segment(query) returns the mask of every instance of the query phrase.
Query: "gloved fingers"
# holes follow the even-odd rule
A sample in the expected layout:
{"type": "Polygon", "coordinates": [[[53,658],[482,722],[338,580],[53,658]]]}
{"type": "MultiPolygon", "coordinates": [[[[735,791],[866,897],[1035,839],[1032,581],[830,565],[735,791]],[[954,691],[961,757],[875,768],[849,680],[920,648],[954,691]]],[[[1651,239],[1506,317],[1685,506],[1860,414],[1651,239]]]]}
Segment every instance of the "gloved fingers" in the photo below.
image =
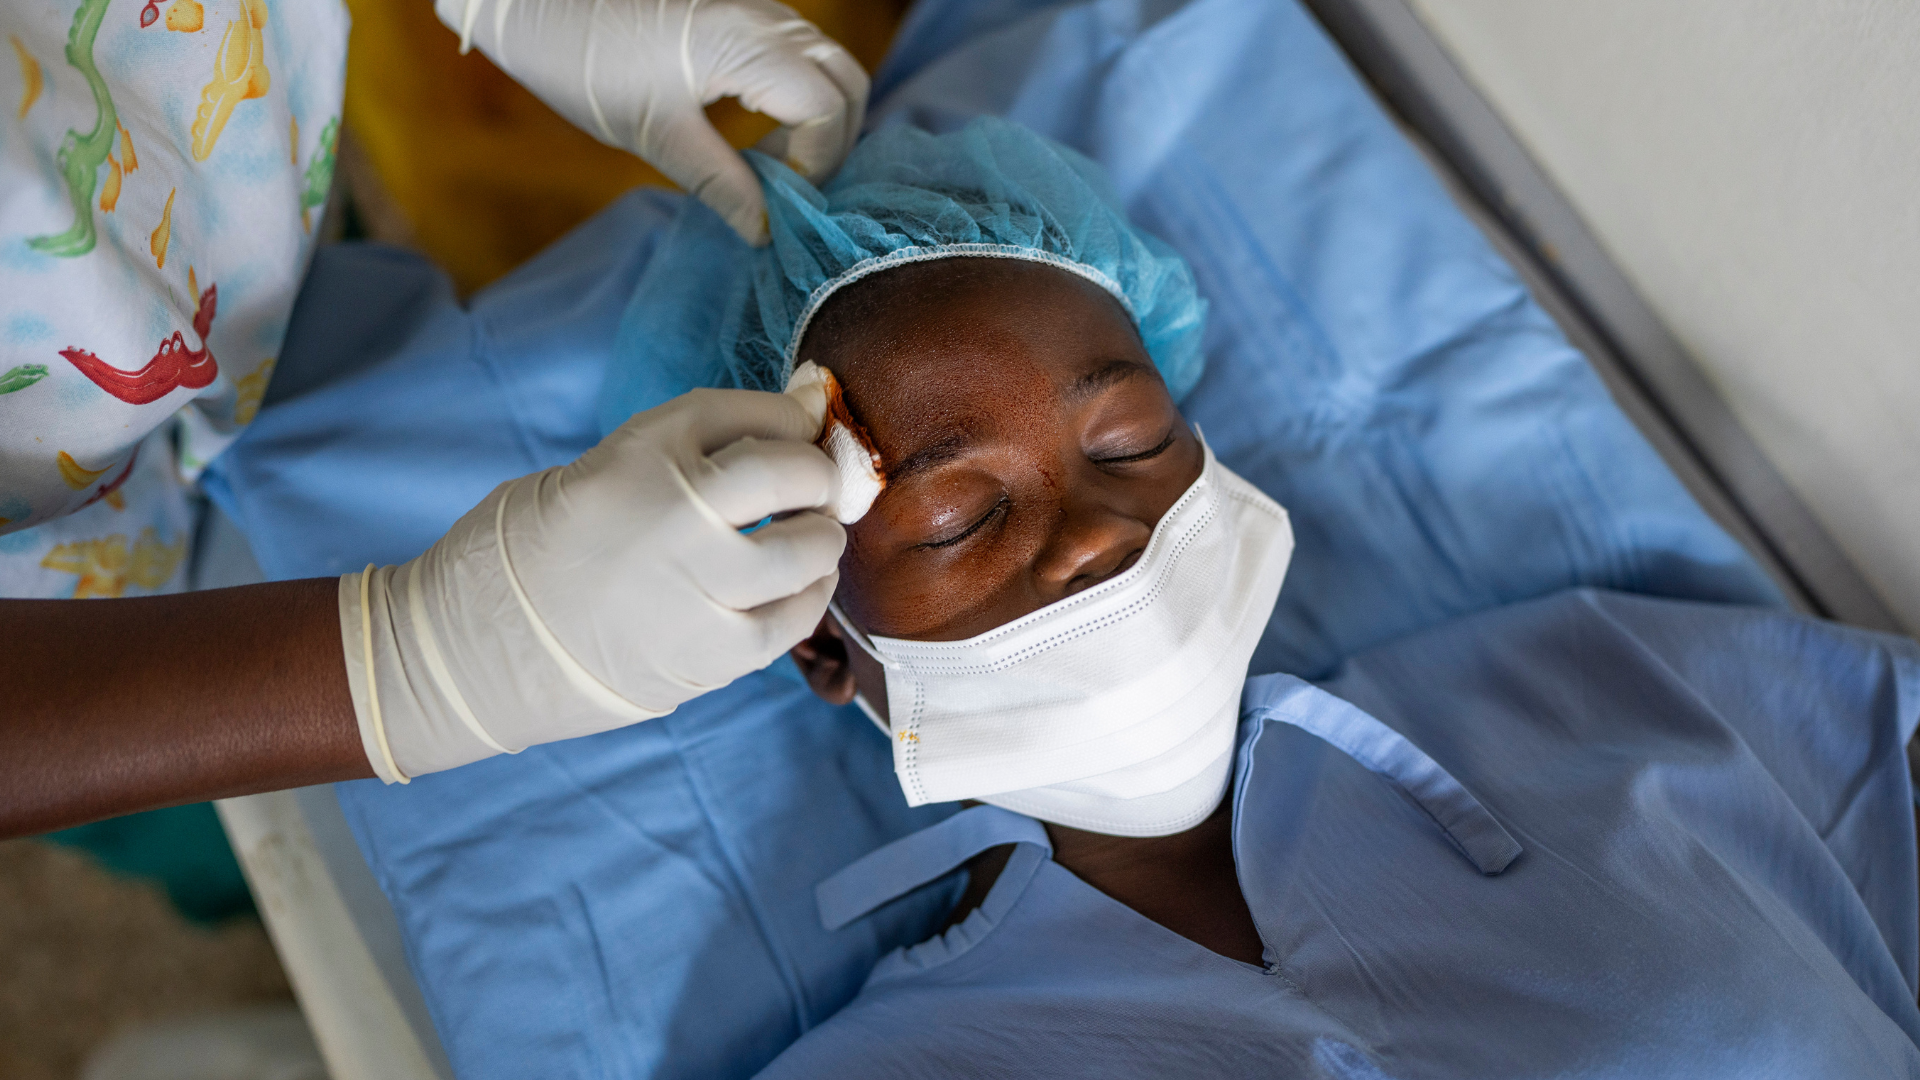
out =
{"type": "Polygon", "coordinates": [[[801,592],[820,579],[836,572],[846,539],[845,528],[830,517],[817,512],[804,511],[770,523],[750,534],[721,538],[709,547],[710,555],[688,565],[699,588],[716,604],[743,613],[801,592]]]}
{"type": "Polygon", "coordinates": [[[690,103],[685,111],[671,117],[657,116],[644,130],[651,133],[631,150],[661,170],[663,174],[718,213],[744,240],[756,247],[765,244],[768,237],[766,209],[759,179],[743,157],[713,128],[704,113],[690,103]]]}
{"type": "Polygon", "coordinates": [[[598,470],[606,462],[639,454],[708,455],[744,437],[811,443],[820,434],[822,418],[811,412],[808,406],[784,394],[737,389],[697,388],[649,409],[633,414],[579,459],[580,467],[598,470]]]}
{"type": "Polygon", "coordinates": [[[709,94],[737,94],[744,107],[771,117],[792,129],[785,154],[791,166],[808,177],[818,177],[836,168],[854,143],[865,112],[869,79],[849,52],[808,25],[803,32],[789,33],[784,47],[769,48],[736,70],[718,74],[708,88],[709,94]]]}
{"type": "Polygon", "coordinates": [[[838,569],[798,593],[760,606],[747,613],[758,633],[760,655],[770,661],[809,637],[824,615],[839,581],[838,569]]]}
{"type": "Polygon", "coordinates": [[[814,59],[820,68],[841,90],[844,96],[842,108],[837,114],[794,126],[784,157],[797,171],[811,180],[823,179],[837,169],[854,147],[864,123],[870,79],[852,55],[834,43],[826,42],[824,48],[816,49],[814,59]]]}
{"type": "Polygon", "coordinates": [[[485,0],[435,0],[434,7],[436,14],[442,23],[460,36],[460,51],[463,56],[472,46],[474,25],[485,0]]]}
{"type": "Polygon", "coordinates": [[[840,475],[831,458],[812,444],[789,440],[769,441],[749,437],[732,443],[709,456],[710,467],[699,470],[689,478],[696,493],[726,522],[738,529],[758,522],[770,515],[837,504],[839,496],[840,475]]]}
{"type": "Polygon", "coordinates": [[[805,381],[796,386],[791,378],[788,387],[783,395],[795,400],[819,426],[824,426],[827,411],[829,406],[827,384],[824,380],[805,381]]]}
{"type": "MultiPolygon", "coordinates": [[[[743,437],[811,443],[819,434],[821,422],[805,406],[788,395],[754,390],[701,388],[693,390],[662,407],[681,410],[688,416],[689,433],[699,454],[711,454],[743,437]]],[[[634,418],[640,420],[652,414],[650,410],[634,418]]]]}

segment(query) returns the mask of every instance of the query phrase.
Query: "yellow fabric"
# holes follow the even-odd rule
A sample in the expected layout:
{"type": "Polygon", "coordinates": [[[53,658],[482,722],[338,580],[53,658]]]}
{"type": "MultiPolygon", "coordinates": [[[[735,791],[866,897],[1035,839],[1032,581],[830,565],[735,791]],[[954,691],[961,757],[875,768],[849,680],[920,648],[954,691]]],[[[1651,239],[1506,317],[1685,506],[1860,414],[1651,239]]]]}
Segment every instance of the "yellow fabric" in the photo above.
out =
{"type": "MultiPolygon", "coordinates": [[[[406,217],[415,244],[449,271],[462,293],[469,293],[502,275],[636,185],[672,186],[655,170],[625,152],[605,146],[560,118],[476,51],[460,56],[457,36],[440,24],[427,0],[346,0],[352,19],[344,108],[345,125],[393,204],[406,217]]],[[[786,0],[798,12],[847,47],[870,72],[883,56],[904,11],[903,0],[786,0]]],[[[774,128],[774,123],[727,100],[707,110],[718,128],[737,146],[749,146],[774,128]]]]}

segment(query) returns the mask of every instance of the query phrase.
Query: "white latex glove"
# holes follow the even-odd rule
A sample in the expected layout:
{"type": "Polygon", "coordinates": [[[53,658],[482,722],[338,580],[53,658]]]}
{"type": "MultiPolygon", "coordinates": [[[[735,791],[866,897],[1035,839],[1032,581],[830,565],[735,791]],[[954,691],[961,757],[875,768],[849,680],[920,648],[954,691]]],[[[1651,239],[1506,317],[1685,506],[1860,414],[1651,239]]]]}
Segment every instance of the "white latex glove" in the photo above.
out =
{"type": "Polygon", "coordinates": [[[788,8],[772,0],[435,0],[439,19],[461,35],[463,52],[472,44],[556,111],[600,140],[638,155],[718,212],[750,243],[763,243],[767,234],[763,196],[753,171],[707,120],[701,108],[723,97],[737,96],[744,106],[789,126],[784,155],[797,172],[814,179],[835,170],[855,143],[865,111],[870,80],[850,54],[788,8]]]}
{"type": "Polygon", "coordinates": [[[377,774],[391,783],[531,745],[603,731],[670,712],[679,704],[765,666],[813,630],[834,590],[845,533],[840,523],[811,509],[837,501],[838,474],[831,460],[813,445],[822,410],[790,396],[739,390],[698,390],[634,417],[573,463],[502,484],[424,554],[408,563],[341,577],[339,603],[347,666],[364,746],[377,774]],[[785,511],[801,511],[745,535],[739,529],[785,511]]]}

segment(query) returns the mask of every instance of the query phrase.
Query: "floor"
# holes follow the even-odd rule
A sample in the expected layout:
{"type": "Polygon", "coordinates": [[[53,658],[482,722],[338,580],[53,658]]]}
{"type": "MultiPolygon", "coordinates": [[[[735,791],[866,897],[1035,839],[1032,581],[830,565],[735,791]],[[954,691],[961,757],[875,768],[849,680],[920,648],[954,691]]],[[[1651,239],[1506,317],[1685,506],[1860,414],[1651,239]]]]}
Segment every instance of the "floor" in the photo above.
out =
{"type": "Polygon", "coordinates": [[[262,926],[252,918],[233,919],[213,929],[189,923],[174,910],[158,887],[109,874],[82,853],[31,840],[0,841],[0,1034],[0,1076],[10,1080],[74,1080],[87,1053],[117,1031],[136,1022],[291,1000],[289,986],[262,926]]]}

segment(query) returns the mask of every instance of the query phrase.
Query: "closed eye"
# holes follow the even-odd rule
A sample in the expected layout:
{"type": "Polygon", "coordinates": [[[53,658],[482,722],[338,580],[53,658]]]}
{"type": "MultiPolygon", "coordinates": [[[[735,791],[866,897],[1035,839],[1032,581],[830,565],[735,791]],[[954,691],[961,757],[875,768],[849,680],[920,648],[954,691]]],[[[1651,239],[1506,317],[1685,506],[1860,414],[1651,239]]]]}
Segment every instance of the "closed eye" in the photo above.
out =
{"type": "Polygon", "coordinates": [[[947,547],[959,543],[979,531],[1009,505],[1010,501],[1004,494],[985,514],[957,535],[940,540],[921,543],[915,547],[931,549],[947,547]]]}
{"type": "Polygon", "coordinates": [[[1162,454],[1170,448],[1176,440],[1176,431],[1171,428],[1159,444],[1144,452],[1128,455],[1092,459],[1096,465],[1117,465],[1149,460],[1162,454]]]}

